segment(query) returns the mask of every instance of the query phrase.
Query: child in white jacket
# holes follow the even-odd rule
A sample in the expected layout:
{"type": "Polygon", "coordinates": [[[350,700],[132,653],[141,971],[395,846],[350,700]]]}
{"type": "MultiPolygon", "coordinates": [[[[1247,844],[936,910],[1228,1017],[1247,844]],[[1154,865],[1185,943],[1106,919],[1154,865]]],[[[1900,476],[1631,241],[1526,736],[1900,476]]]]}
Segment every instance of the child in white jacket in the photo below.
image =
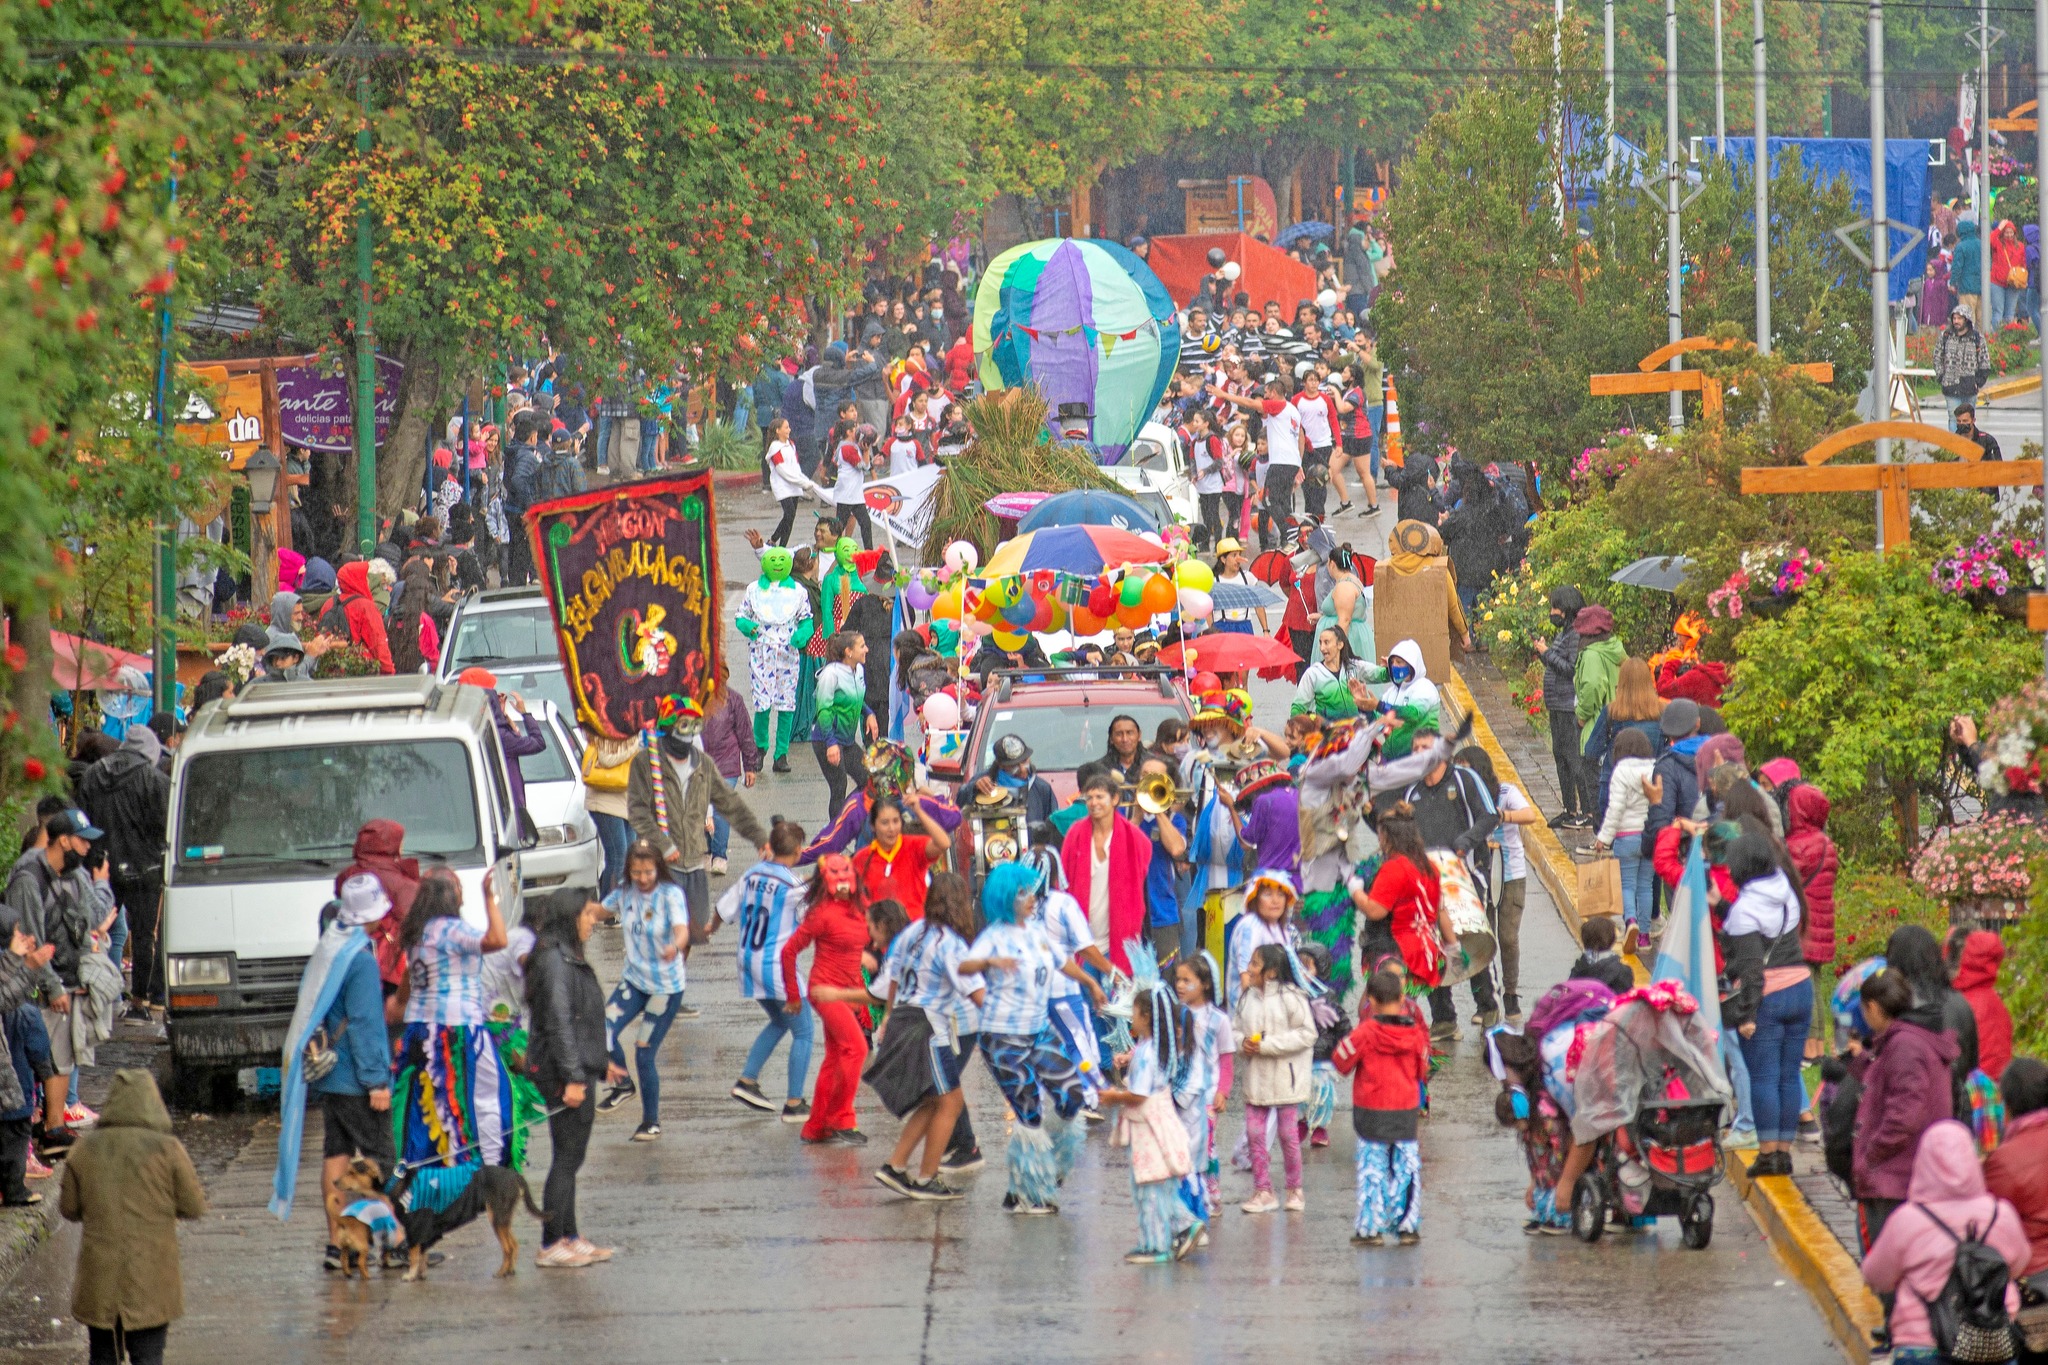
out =
{"type": "Polygon", "coordinates": [[[1619,861],[1623,908],[1628,923],[1640,933],[1647,933],[1653,890],[1654,865],[1651,850],[1645,849],[1643,832],[1650,809],[1661,794],[1661,784],[1656,778],[1649,737],[1641,731],[1633,728],[1623,730],[1613,742],[1614,766],[1610,781],[1606,815],[1596,838],[1602,849],[1611,848],[1619,861]]]}
{"type": "Polygon", "coordinates": [[[1251,982],[1238,1001],[1234,1026],[1243,1056],[1242,1081],[1246,1097],[1246,1120],[1255,1187],[1253,1197],[1241,1206],[1246,1213],[1267,1213],[1283,1207],[1273,1194],[1267,1136],[1269,1124],[1277,1119],[1286,1179],[1286,1211],[1304,1210],[1298,1112],[1310,1096],[1313,1046],[1316,1036],[1308,995],[1296,981],[1286,948],[1268,943],[1254,950],[1248,972],[1251,982]]]}

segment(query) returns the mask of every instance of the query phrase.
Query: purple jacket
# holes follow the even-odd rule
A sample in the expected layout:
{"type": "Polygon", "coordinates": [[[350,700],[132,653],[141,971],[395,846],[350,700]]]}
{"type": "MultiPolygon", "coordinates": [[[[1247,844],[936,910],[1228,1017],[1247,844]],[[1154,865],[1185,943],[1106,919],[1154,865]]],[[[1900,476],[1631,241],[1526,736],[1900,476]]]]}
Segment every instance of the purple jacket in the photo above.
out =
{"type": "Polygon", "coordinates": [[[736,779],[748,772],[760,772],[762,765],[762,755],[754,736],[752,715],[738,691],[727,688],[723,704],[706,716],[699,744],[711,758],[722,776],[729,780],[736,779]]]}
{"type": "Polygon", "coordinates": [[[507,775],[515,811],[525,810],[525,782],[519,761],[521,757],[543,752],[546,746],[539,719],[528,716],[515,719],[501,697],[493,695],[492,702],[500,746],[507,763],[507,775]]]}
{"type": "Polygon", "coordinates": [[[1920,1135],[1933,1124],[1952,1118],[1953,1079],[1951,1066],[1960,1051],[1955,1039],[1925,1026],[1917,1010],[1893,1022],[1872,1044],[1872,1058],[1863,1074],[1863,1091],[1858,1108],[1853,1145],[1854,1193],[1858,1199],[1908,1199],[1920,1135]]]}

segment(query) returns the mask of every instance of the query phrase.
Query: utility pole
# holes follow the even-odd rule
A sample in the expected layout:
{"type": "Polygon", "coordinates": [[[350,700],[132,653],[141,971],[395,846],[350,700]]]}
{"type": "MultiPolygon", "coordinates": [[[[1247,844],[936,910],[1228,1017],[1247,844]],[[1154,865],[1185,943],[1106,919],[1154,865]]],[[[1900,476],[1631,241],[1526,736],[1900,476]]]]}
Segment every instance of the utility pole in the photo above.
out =
{"type": "MultiPolygon", "coordinates": [[[[1667,301],[1668,340],[1674,343],[1682,340],[1682,247],[1680,187],[1681,183],[1678,77],[1677,0],[1665,0],[1667,204],[1667,301]]],[[[1684,429],[1683,395],[1674,389],[1669,396],[1669,427],[1675,432],[1684,429]]],[[[1673,355],[1669,368],[1675,372],[1682,367],[1682,357],[1673,355]]]]}
{"type": "Polygon", "coordinates": [[[1769,188],[1771,172],[1768,149],[1766,106],[1766,48],[1764,0],[1753,0],[1754,139],[1755,203],[1755,343],[1760,354],[1769,355],[1772,348],[1770,268],[1769,263],[1769,188]]]}
{"type": "MultiPolygon", "coordinates": [[[[1869,0],[1868,9],[1872,223],[1870,279],[1873,357],[1872,382],[1874,420],[1888,420],[1890,410],[1890,327],[1889,276],[1891,250],[1887,203],[1884,91],[1884,0],[1869,0]]],[[[1881,465],[1891,462],[1890,440],[1881,438],[1875,442],[1876,462],[1881,465]]],[[[1879,552],[1885,550],[1881,516],[1876,540],[1879,552]]]]}
{"type": "Polygon", "coordinates": [[[1988,0],[1979,0],[1979,26],[1975,41],[1979,54],[1976,100],[1978,155],[1977,174],[1971,178],[1972,197],[1984,251],[1985,275],[1980,278],[1976,292],[1979,300],[1976,324],[1985,335],[1990,335],[1991,302],[1988,275],[1991,227],[1991,187],[1988,165],[1990,104],[1989,93],[1989,49],[1994,40],[1988,21],[1988,0]]]}
{"type": "MultiPolygon", "coordinates": [[[[1820,65],[1824,71],[1828,71],[1828,6],[1820,6],[1818,44],[1820,65]]],[[[1833,88],[1831,75],[1823,87],[1822,122],[1822,137],[1832,137],[1832,98],[1833,88]]]]}
{"type": "Polygon", "coordinates": [[[1604,13],[1603,76],[1605,87],[1605,103],[1603,183],[1602,196],[1612,193],[1612,181],[1615,169],[1615,151],[1616,141],[1614,0],[1605,0],[1604,13]]]}
{"type": "Polygon", "coordinates": [[[1562,113],[1562,50],[1561,39],[1564,14],[1564,0],[1554,0],[1553,55],[1554,70],[1551,148],[1558,170],[1552,189],[1556,222],[1561,235],[1564,229],[1565,211],[1563,187],[1563,176],[1566,163],[1562,113]]]}
{"type": "Polygon", "coordinates": [[[362,555],[372,555],[376,542],[376,500],[377,494],[375,396],[376,367],[372,314],[374,239],[368,160],[371,149],[371,86],[367,56],[357,81],[361,122],[356,141],[359,162],[356,231],[358,296],[356,314],[357,374],[354,413],[354,430],[357,452],[357,537],[362,555]]]}
{"type": "MultiPolygon", "coordinates": [[[[176,567],[177,527],[174,507],[161,512],[155,524],[154,625],[152,640],[152,687],[155,713],[173,714],[176,697],[175,631],[178,609],[176,567]]],[[[171,423],[169,397],[173,332],[172,288],[166,288],[161,298],[158,323],[158,353],[154,392],[154,407],[160,463],[168,470],[171,423]]],[[[174,173],[169,183],[169,206],[174,215],[178,191],[178,178],[174,173]]],[[[170,257],[174,288],[177,257],[170,257]]]]}
{"type": "Polygon", "coordinates": [[[1713,0],[1714,69],[1716,148],[1716,156],[1726,158],[1726,100],[1725,81],[1723,0],[1713,0]]]}

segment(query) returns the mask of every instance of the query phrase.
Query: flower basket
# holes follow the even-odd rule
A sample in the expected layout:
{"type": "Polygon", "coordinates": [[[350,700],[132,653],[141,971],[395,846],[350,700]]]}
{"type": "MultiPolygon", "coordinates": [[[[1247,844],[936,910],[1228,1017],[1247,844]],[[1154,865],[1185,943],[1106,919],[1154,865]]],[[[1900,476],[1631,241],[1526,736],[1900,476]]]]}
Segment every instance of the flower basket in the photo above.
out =
{"type": "Polygon", "coordinates": [[[1968,594],[1967,599],[1978,610],[2001,616],[2014,621],[2026,621],[2028,613],[2027,595],[2021,592],[2011,592],[2000,594],[1978,591],[1968,594]]]}
{"type": "Polygon", "coordinates": [[[2031,793],[2040,790],[2042,762],[2048,755],[2048,681],[2036,680],[2019,692],[1998,702],[1986,717],[1983,727],[1978,781],[1987,793],[1999,796],[2031,793]]]}
{"type": "Polygon", "coordinates": [[[1959,546],[1936,562],[1930,576],[1939,591],[1961,597],[1975,608],[2017,620],[2025,620],[2028,588],[2048,586],[2048,564],[2044,564],[2041,542],[2034,538],[2002,535],[1978,537],[1972,545],[1959,546]]]}
{"type": "Polygon", "coordinates": [[[1934,831],[1913,863],[1912,879],[1926,894],[1949,902],[1952,924],[1975,918],[1989,925],[2009,923],[2025,913],[2032,883],[2027,863],[2039,846],[2044,833],[2039,823],[2002,814],[1934,831]]]}

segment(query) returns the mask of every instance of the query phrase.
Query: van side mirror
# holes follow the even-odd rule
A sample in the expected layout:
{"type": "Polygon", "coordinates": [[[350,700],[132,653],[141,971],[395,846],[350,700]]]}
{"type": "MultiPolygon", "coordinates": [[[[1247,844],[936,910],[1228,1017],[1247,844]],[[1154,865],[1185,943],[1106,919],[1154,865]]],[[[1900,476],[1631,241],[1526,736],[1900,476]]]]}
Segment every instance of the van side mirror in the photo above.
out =
{"type": "Polygon", "coordinates": [[[537,848],[540,842],[538,829],[529,812],[521,808],[517,813],[517,827],[520,850],[531,850],[537,848]]]}

